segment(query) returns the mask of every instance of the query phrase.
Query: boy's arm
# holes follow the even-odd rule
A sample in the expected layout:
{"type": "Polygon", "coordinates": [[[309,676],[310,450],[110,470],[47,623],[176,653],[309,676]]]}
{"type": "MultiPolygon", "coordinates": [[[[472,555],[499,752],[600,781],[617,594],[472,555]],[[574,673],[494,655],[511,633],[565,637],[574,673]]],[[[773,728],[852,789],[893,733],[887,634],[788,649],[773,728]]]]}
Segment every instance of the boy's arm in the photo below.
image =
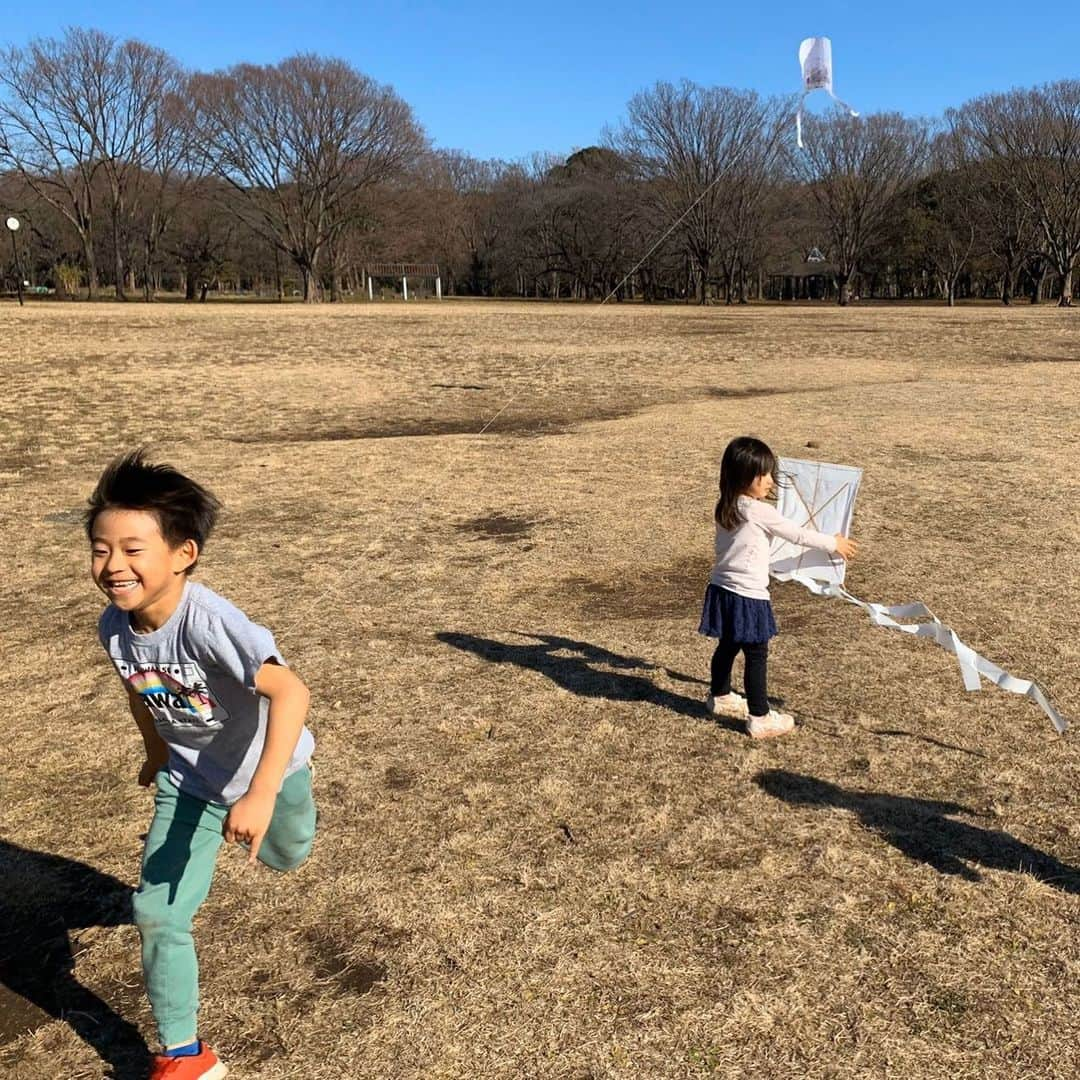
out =
{"type": "Polygon", "coordinates": [[[269,700],[266,736],[261,756],[248,790],[230,809],[223,826],[224,839],[228,842],[247,842],[250,846],[249,862],[254,862],[263,838],[268,828],[282,778],[301,735],[307,714],[310,696],[305,684],[288,668],[273,662],[262,663],[255,677],[255,686],[258,693],[269,700]]]}
{"type": "Polygon", "coordinates": [[[138,783],[146,788],[152,784],[157,773],[168,764],[168,747],[157,731],[151,713],[137,692],[127,687],[129,709],[140,731],[144,743],[146,758],[138,777],[138,783]]]}

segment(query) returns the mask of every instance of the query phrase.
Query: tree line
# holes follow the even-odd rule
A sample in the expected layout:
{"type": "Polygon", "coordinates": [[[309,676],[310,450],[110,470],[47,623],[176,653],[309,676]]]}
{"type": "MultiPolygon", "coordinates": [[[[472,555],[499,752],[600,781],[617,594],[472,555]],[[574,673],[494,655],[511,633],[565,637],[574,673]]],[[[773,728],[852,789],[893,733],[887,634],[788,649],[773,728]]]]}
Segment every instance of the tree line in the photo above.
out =
{"type": "Polygon", "coordinates": [[[661,82],[635,95],[599,144],[562,159],[542,152],[520,162],[485,160],[432,146],[405,100],[343,61],[303,53],[273,65],[240,64],[214,73],[189,72],[160,48],[78,27],[58,36],[0,50],[0,207],[21,219],[19,265],[12,250],[2,267],[9,286],[17,273],[61,296],[154,297],[164,290],[203,300],[211,290],[333,301],[364,292],[366,267],[378,262],[438,263],[449,295],[744,303],[753,298],[910,299],[1053,299],[1068,306],[1080,247],[1080,80],[1071,80],[983,95],[929,121],[886,112],[857,118],[840,111],[805,121],[803,150],[793,145],[794,98],[765,98],[751,90],[661,82]]]}

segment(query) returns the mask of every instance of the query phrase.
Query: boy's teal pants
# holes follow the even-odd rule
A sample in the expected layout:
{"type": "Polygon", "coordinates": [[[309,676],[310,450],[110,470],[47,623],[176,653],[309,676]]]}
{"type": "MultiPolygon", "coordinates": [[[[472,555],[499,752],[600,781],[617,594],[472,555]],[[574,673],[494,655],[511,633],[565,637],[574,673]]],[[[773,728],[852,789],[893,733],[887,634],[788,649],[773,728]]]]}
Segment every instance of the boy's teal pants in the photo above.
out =
{"type": "MultiPolygon", "coordinates": [[[[198,968],[191,928],[194,915],[208,894],[219,849],[223,840],[222,825],[230,807],[205,801],[180,792],[165,771],[156,777],[155,813],[145,843],[140,886],[134,896],[134,917],[142,939],[142,960],[145,982],[162,1045],[169,1046],[186,1043],[197,1038],[198,968]]],[[[277,797],[271,823],[258,852],[258,859],[275,870],[286,871],[299,866],[309,855],[314,838],[316,814],[312,793],[310,767],[305,767],[287,777],[277,797]]]]}

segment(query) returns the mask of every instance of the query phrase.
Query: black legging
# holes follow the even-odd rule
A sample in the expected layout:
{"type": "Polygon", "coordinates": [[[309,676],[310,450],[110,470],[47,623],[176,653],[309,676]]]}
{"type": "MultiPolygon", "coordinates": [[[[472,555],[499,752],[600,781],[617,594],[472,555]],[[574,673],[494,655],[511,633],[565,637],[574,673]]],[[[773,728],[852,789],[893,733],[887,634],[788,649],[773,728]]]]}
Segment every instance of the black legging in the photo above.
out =
{"type": "Polygon", "coordinates": [[[740,650],[744,653],[745,661],[744,681],[746,696],[750,714],[754,716],[765,716],[769,711],[767,692],[767,668],[768,642],[752,643],[742,643],[730,640],[720,639],[711,660],[711,693],[718,697],[731,693],[731,672],[734,661],[740,650]]]}

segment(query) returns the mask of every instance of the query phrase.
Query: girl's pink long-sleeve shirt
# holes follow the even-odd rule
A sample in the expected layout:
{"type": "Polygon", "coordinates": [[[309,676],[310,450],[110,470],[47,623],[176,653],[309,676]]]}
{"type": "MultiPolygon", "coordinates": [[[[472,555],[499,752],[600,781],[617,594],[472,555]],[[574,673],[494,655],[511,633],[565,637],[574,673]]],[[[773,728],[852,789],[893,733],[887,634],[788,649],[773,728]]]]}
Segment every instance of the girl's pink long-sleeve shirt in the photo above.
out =
{"type": "Polygon", "coordinates": [[[801,528],[782,516],[771,504],[746,496],[739,496],[737,508],[742,521],[733,531],[716,526],[715,561],[709,582],[739,595],[755,599],[769,599],[769,553],[771,541],[774,536],[801,546],[819,549],[832,553],[837,549],[835,537],[807,528],[801,528]]]}

